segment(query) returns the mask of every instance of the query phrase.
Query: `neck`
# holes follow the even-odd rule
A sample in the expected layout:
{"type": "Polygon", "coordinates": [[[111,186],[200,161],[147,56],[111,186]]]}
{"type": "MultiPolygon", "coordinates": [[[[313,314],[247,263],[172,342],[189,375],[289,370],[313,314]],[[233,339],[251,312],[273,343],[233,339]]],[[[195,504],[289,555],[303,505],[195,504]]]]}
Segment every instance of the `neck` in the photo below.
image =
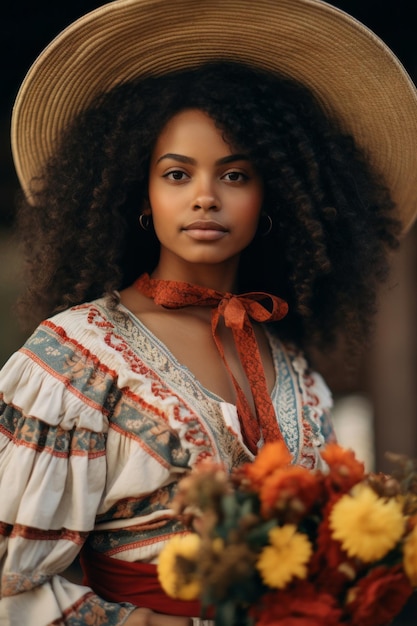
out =
{"type": "Polygon", "coordinates": [[[207,266],[190,266],[186,268],[180,268],[173,264],[168,267],[158,264],[154,271],[152,272],[151,277],[155,279],[184,282],[215,290],[221,292],[235,293],[237,288],[237,268],[225,268],[222,266],[215,266],[211,265],[207,266]]]}

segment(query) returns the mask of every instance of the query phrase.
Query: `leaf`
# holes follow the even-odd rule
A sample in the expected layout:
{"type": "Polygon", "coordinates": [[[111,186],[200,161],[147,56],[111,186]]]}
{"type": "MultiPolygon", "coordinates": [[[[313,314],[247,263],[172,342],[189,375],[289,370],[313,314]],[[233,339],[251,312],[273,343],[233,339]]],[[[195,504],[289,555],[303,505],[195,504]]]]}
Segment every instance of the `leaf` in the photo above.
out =
{"type": "Polygon", "coordinates": [[[241,509],[241,515],[244,516],[252,514],[257,514],[259,508],[258,503],[255,497],[252,495],[244,494],[246,495],[245,499],[241,502],[240,511],[241,509]]]}
{"type": "Polygon", "coordinates": [[[246,610],[232,601],[227,601],[218,605],[216,609],[215,622],[215,626],[251,626],[252,622],[251,618],[247,614],[246,610]]]}
{"type": "Polygon", "coordinates": [[[234,624],[235,614],[236,609],[235,605],[233,601],[227,601],[218,605],[216,609],[215,620],[215,626],[230,626],[234,624]]]}
{"type": "Polygon", "coordinates": [[[270,542],[268,536],[271,529],[276,528],[277,524],[276,520],[270,520],[258,526],[249,532],[247,537],[248,543],[253,546],[261,547],[266,545],[270,542]]]}
{"type": "Polygon", "coordinates": [[[232,523],[235,519],[239,517],[240,512],[240,508],[238,503],[234,495],[235,494],[226,494],[222,499],[222,509],[226,522],[232,523]]]}

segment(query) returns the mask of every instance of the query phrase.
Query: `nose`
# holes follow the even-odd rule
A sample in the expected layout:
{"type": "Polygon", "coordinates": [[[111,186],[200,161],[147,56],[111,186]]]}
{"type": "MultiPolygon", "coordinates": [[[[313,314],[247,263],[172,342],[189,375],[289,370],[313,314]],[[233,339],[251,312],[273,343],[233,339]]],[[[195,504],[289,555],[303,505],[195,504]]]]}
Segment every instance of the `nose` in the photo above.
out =
{"type": "Polygon", "coordinates": [[[215,211],[220,209],[220,201],[216,193],[214,183],[205,179],[204,181],[200,181],[193,203],[193,208],[197,210],[201,209],[205,211],[215,211]]]}

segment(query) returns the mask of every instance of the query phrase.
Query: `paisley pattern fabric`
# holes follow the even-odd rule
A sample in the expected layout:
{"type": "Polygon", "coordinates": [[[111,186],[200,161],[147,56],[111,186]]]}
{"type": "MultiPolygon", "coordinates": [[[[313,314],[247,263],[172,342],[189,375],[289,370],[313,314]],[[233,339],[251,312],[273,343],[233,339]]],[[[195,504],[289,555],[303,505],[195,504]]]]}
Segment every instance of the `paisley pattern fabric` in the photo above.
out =
{"type": "MultiPolygon", "coordinates": [[[[180,364],[165,346],[121,304],[112,309],[104,298],[61,313],[42,323],[21,349],[13,355],[0,373],[0,558],[2,569],[0,624],[15,626],[45,626],[53,624],[108,626],[123,624],[134,606],[104,602],[87,588],[68,581],[62,574],[74,560],[86,540],[92,548],[119,560],[155,563],[162,545],[174,534],[185,531],[172,514],[171,505],[178,480],[199,461],[208,457],[231,468],[254,458],[242,437],[236,408],[204,388],[189,370],[180,364]]],[[[275,365],[276,381],[271,397],[281,433],[296,462],[310,468],[320,465],[320,447],[333,436],[329,412],[332,406],[329,391],[318,374],[309,372],[302,355],[267,332],[275,365]]]]}

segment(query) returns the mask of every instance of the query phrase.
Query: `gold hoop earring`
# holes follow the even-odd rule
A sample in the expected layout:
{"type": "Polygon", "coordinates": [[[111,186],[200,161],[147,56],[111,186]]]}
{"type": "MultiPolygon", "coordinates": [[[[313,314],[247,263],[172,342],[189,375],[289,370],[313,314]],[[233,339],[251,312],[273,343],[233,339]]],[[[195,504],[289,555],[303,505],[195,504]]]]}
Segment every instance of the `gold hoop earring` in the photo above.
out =
{"type": "Polygon", "coordinates": [[[139,217],[139,222],[141,227],[144,231],[148,231],[150,230],[151,216],[147,214],[142,213],[139,217]]]}
{"type": "Polygon", "coordinates": [[[268,226],[266,230],[266,231],[261,234],[264,238],[265,237],[270,234],[271,230],[272,232],[273,223],[272,219],[268,214],[264,214],[263,217],[265,217],[268,221],[268,226]]]}

